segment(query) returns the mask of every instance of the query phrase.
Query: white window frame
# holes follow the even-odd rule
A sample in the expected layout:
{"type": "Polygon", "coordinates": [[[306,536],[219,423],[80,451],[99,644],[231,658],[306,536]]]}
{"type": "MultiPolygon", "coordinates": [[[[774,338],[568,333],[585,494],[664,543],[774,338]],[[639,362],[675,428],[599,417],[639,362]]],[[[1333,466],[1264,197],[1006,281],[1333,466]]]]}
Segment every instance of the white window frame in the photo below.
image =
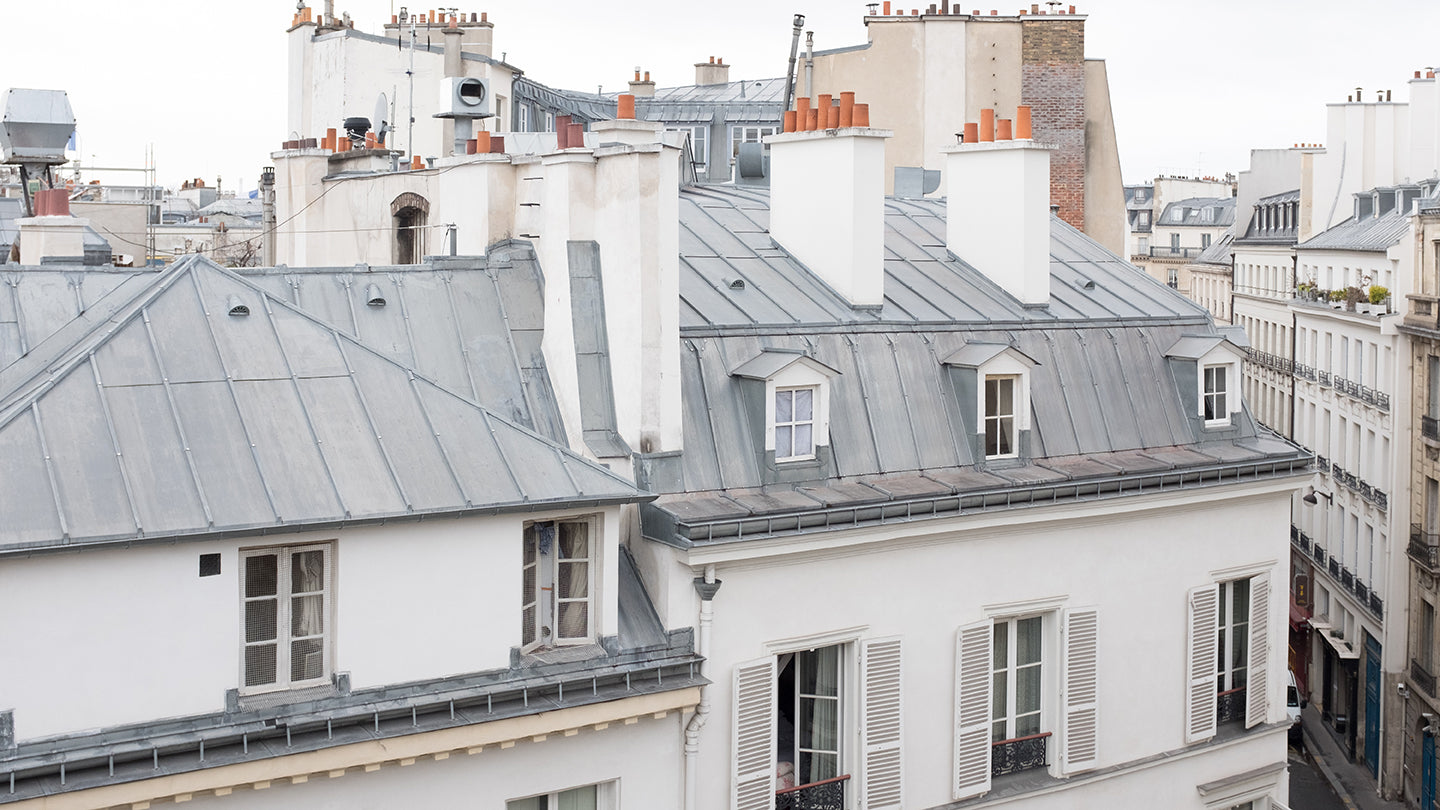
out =
{"type": "Polygon", "coordinates": [[[1201,363],[1199,371],[1200,381],[1200,414],[1206,427],[1221,427],[1230,425],[1233,410],[1230,404],[1230,399],[1233,395],[1233,381],[1236,375],[1232,363],[1201,363]],[[1212,371],[1223,371],[1224,377],[1223,386],[1212,387],[1212,371]],[[1212,400],[1221,407],[1206,409],[1212,400]],[[1220,414],[1206,418],[1207,409],[1212,414],[1220,414]]]}
{"type": "Polygon", "coordinates": [[[817,411],[820,396],[819,385],[810,386],[789,386],[776,388],[772,405],[774,409],[773,427],[775,459],[777,463],[815,459],[817,411]],[[795,404],[801,394],[808,394],[810,399],[810,419],[800,419],[796,413],[795,404]],[[798,428],[807,425],[810,429],[810,440],[807,447],[802,448],[797,445],[794,438],[798,428]],[[780,407],[781,398],[790,397],[791,409],[791,420],[781,422],[780,407]],[[783,428],[788,428],[791,439],[787,447],[781,448],[780,437],[783,428]]]}
{"type": "Polygon", "coordinates": [[[1250,581],[1247,577],[1219,582],[1218,618],[1216,627],[1218,659],[1217,663],[1216,684],[1218,693],[1246,687],[1249,673],[1250,581]],[[1241,599],[1246,613],[1244,621],[1236,621],[1236,609],[1239,604],[1241,599]]]}
{"type": "Polygon", "coordinates": [[[523,103],[518,105],[518,120],[519,132],[530,132],[530,105],[523,103]]]}
{"type": "Polygon", "coordinates": [[[505,806],[507,810],[514,810],[531,806],[519,803],[541,800],[535,804],[543,810],[558,810],[562,796],[567,793],[592,788],[596,790],[596,810],[616,810],[619,806],[619,788],[618,781],[610,781],[576,786],[569,788],[507,800],[505,806]]]}
{"type": "Polygon", "coordinates": [[[546,111],[544,114],[545,132],[555,132],[555,115],[553,111],[546,111]]]}
{"type": "Polygon", "coordinates": [[[835,372],[809,357],[797,355],[795,360],[765,379],[765,450],[775,455],[775,463],[799,462],[816,459],[819,448],[829,446],[829,410],[830,378],[835,372]],[[812,402],[812,447],[809,455],[779,456],[776,439],[777,393],[783,390],[809,388],[814,390],[812,402]]]}
{"type": "Polygon", "coordinates": [[[1005,636],[1005,662],[992,662],[992,698],[1003,677],[1005,690],[1003,715],[997,718],[994,711],[998,708],[992,701],[991,744],[1044,732],[1047,718],[1046,677],[1053,665],[1047,654],[1047,630],[1045,613],[995,619],[992,628],[996,640],[992,641],[992,652],[999,652],[997,643],[1002,632],[1005,636]],[[1025,712],[1026,717],[1034,716],[1037,728],[1022,734],[1018,727],[1020,719],[1017,705],[1018,683],[1021,669],[1036,669],[1040,673],[1039,704],[1035,709],[1025,712]],[[1023,621],[1036,621],[1040,637],[1038,660],[1022,664],[1018,661],[1019,647],[1018,642],[1019,624],[1023,621]],[[994,726],[1002,723],[1004,729],[997,738],[994,726]]]}
{"type": "Polygon", "coordinates": [[[1020,374],[985,374],[981,386],[982,440],[985,459],[997,459],[1016,458],[1020,454],[1018,449],[1020,426],[1019,413],[1023,399],[1023,382],[1020,374]],[[1009,383],[1010,393],[1009,412],[1000,409],[1000,392],[1005,382],[1009,383]],[[999,452],[1000,437],[1004,435],[1004,428],[1008,425],[1009,452],[999,452]],[[990,408],[989,388],[992,381],[996,383],[996,408],[993,413],[990,408]],[[996,453],[990,453],[990,438],[992,424],[996,434],[996,453]]]}
{"type": "Polygon", "coordinates": [[[239,577],[240,617],[239,694],[244,695],[322,686],[330,683],[334,667],[334,589],[335,580],[333,543],[326,542],[300,545],[240,549],[239,577]],[[292,555],[321,551],[324,566],[323,589],[317,592],[301,592],[299,597],[320,596],[322,605],[320,641],[322,660],[319,676],[307,679],[292,678],[292,646],[295,642],[318,637],[314,635],[297,637],[293,632],[293,601],[297,596],[292,589],[292,555]],[[247,684],[247,649],[264,646],[272,639],[250,640],[248,634],[248,605],[269,600],[275,600],[275,680],[268,683],[247,684]],[[276,558],[276,589],[274,594],[247,596],[248,560],[267,556],[276,558]]]}
{"type": "Polygon", "coordinates": [[[593,643],[596,635],[598,601],[596,596],[600,559],[599,550],[603,523],[596,514],[524,522],[521,535],[521,651],[527,652],[546,647],[573,646],[593,643]],[[565,558],[560,557],[560,528],[562,524],[585,525],[587,534],[587,557],[565,558]],[[586,563],[585,593],[583,597],[559,597],[557,590],[562,565],[586,563]],[[562,602],[585,605],[586,626],[583,635],[558,637],[558,616],[562,602]],[[555,524],[555,534],[548,552],[543,552],[537,527],[541,524],[555,524]],[[526,601],[525,588],[528,572],[533,566],[535,573],[533,601],[526,601]],[[534,638],[526,637],[526,611],[534,610],[533,626],[534,638]],[[536,548],[534,563],[526,562],[526,555],[533,538],[536,548]]]}

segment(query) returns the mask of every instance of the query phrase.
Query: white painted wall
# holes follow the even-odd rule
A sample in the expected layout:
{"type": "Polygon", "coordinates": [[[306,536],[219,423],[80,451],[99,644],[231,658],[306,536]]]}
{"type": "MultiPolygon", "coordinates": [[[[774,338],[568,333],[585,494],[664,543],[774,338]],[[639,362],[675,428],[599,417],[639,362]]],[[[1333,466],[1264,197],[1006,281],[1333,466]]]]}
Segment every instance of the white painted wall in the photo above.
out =
{"type": "Polygon", "coordinates": [[[392,763],[369,774],[354,768],[338,779],[320,773],[297,785],[281,779],[263,790],[239,788],[226,797],[196,795],[190,807],[220,810],[390,810],[409,807],[418,810],[504,810],[508,800],[593,784],[613,782],[617,804],[602,806],[602,810],[673,810],[681,805],[681,713],[673,712],[658,721],[647,716],[634,725],[612,724],[603,730],[586,729],[571,737],[553,735],[540,742],[524,741],[505,751],[492,745],[474,756],[461,751],[443,760],[421,759],[405,767],[392,763]]]}
{"type": "MultiPolygon", "coordinates": [[[[1105,768],[1184,748],[1187,591],[1191,588],[1260,571],[1270,575],[1269,723],[1284,721],[1283,686],[1288,565],[1289,485],[1280,484],[1138,498],[1077,506],[1025,510],[780,541],[757,541],[675,555],[698,573],[711,562],[723,584],[715,600],[712,645],[704,674],[712,680],[713,713],[702,735],[699,791],[704,809],[728,807],[733,742],[731,685],[735,665],[765,656],[774,642],[848,630],[862,638],[903,637],[905,807],[928,807],[951,801],[955,631],[1006,605],[1031,600],[1057,600],[1071,607],[1099,606],[1100,768],[1105,768]]],[[[1050,807],[1102,806],[1109,791],[1156,791],[1166,807],[1201,807],[1194,785],[1285,759],[1284,735],[1255,739],[1244,748],[1204,753],[1122,781],[1074,786],[1050,807]]],[[[847,773],[857,773],[858,740],[851,713],[844,740],[847,773]]],[[[1055,694],[1051,692],[1047,721],[1054,730],[1055,694]]]]}
{"type": "MultiPolygon", "coordinates": [[[[105,550],[0,561],[0,588],[12,605],[30,606],[0,624],[0,646],[12,652],[0,658],[0,704],[15,711],[18,740],[223,710],[226,691],[241,685],[240,549],[334,542],[334,663],[336,672],[350,672],[353,689],[507,667],[521,633],[521,539],[524,520],[596,513],[571,510],[286,535],[105,550]],[[222,574],[199,578],[198,557],[206,552],[222,554],[222,574]]],[[[595,601],[596,635],[617,634],[619,508],[604,509],[595,601]]]]}
{"type": "Polygon", "coordinates": [[[951,147],[945,150],[952,191],[947,195],[946,240],[950,252],[967,262],[1024,304],[1048,305],[1050,298],[1050,156],[1048,148],[1030,140],[984,142],[951,147]]]}

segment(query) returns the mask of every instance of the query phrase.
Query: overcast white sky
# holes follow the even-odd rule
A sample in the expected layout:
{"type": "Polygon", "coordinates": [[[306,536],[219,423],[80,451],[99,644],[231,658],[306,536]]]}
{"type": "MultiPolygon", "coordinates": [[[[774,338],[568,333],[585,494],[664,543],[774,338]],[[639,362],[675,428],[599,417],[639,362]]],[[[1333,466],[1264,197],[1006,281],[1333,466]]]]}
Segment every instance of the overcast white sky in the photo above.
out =
{"type": "MultiPolygon", "coordinates": [[[[1415,69],[1440,65],[1440,4],[1431,0],[1209,0],[1205,2],[1095,0],[1076,4],[1088,16],[1086,55],[1107,60],[1124,180],[1138,183],[1160,172],[1217,175],[1246,168],[1249,149],[1325,141],[1324,103],[1340,101],[1359,85],[1372,100],[1376,89],[1392,89],[1396,100],[1407,99],[1406,83],[1415,69]]],[[[172,187],[191,176],[253,188],[270,151],[285,139],[286,30],[294,10],[294,0],[73,0],[54,11],[35,11],[0,47],[0,86],[66,89],[78,120],[82,160],[93,165],[143,167],[147,145],[154,146],[160,182],[172,187]]],[[[721,2],[579,2],[575,0],[492,0],[460,10],[487,11],[495,24],[495,49],[540,82],[575,89],[620,89],[638,64],[662,86],[692,82],[694,62],[724,56],[736,79],[784,75],[793,13],[805,13],[819,49],[863,43],[865,3],[846,0],[728,0],[721,2]]],[[[403,3],[387,0],[336,0],[337,13],[349,11],[361,30],[376,32],[403,3]]],[[[983,6],[1014,14],[1021,3],[983,6]]]]}

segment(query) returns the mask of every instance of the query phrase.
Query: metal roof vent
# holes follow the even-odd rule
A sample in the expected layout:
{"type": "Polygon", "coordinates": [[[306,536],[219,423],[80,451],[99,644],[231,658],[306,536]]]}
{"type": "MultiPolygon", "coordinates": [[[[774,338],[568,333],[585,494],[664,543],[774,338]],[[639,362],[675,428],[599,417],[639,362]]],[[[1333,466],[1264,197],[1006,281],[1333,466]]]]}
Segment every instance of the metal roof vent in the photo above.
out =
{"type": "Polygon", "coordinates": [[[372,307],[384,307],[387,303],[380,290],[377,284],[372,283],[367,286],[366,293],[366,305],[372,307]]]}
{"type": "Polygon", "coordinates": [[[732,290],[744,290],[746,286],[745,281],[737,278],[731,281],[728,286],[732,290]]]}
{"type": "Polygon", "coordinates": [[[239,317],[248,316],[250,313],[249,307],[236,295],[233,294],[227,297],[227,305],[228,315],[234,317],[239,317]]]}
{"type": "Polygon", "coordinates": [[[1079,288],[1086,291],[1094,290],[1096,286],[1096,282],[1092,279],[1082,277],[1082,278],[1078,284],[1079,288]]]}

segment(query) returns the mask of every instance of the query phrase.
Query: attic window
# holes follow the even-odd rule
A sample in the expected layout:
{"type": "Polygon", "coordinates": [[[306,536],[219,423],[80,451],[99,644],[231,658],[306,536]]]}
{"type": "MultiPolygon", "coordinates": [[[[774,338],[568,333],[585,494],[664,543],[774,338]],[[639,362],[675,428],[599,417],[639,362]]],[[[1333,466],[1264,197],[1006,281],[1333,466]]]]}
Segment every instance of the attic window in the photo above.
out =
{"type": "Polygon", "coordinates": [[[1206,426],[1226,426],[1230,421],[1228,378],[1229,364],[1204,365],[1202,372],[1203,376],[1202,401],[1203,415],[1206,426]]]}
{"type": "Polygon", "coordinates": [[[1019,381],[1019,375],[986,376],[985,383],[984,441],[986,458],[1001,458],[1017,456],[1016,435],[1016,397],[1019,381]]]}
{"type": "Polygon", "coordinates": [[[774,429],[776,462],[814,458],[815,403],[818,398],[818,385],[799,388],[777,389],[775,393],[775,416],[774,429]]]}
{"type": "Polygon", "coordinates": [[[806,355],[792,350],[770,348],[731,371],[733,376],[763,383],[765,421],[764,448],[777,465],[824,458],[821,449],[829,447],[828,414],[830,382],[840,372],[806,355]]]}

